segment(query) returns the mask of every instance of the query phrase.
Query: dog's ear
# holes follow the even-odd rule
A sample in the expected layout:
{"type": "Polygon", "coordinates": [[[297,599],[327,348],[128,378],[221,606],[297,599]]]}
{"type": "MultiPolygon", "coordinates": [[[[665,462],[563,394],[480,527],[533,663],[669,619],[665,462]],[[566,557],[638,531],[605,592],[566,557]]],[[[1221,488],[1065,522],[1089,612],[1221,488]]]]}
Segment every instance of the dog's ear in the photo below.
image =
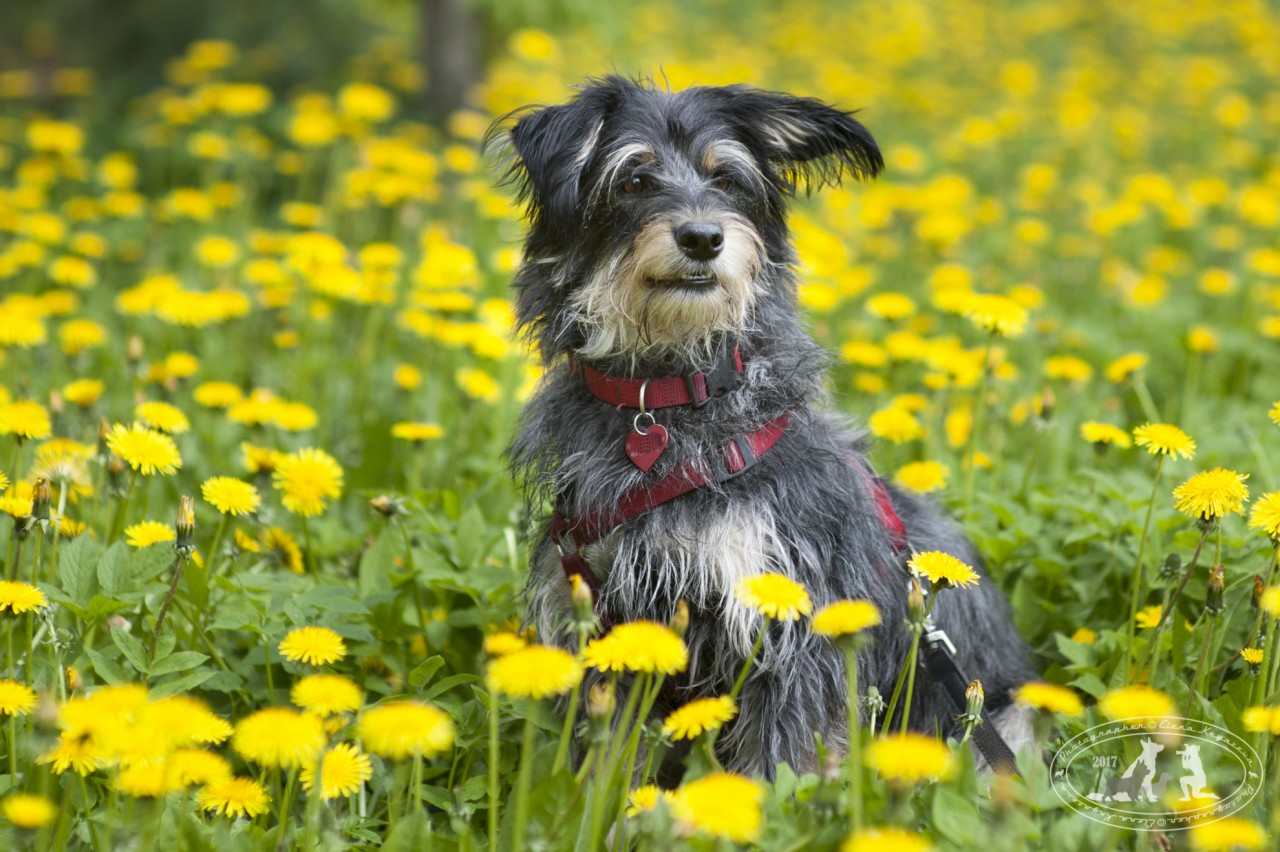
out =
{"type": "Polygon", "coordinates": [[[837,109],[816,99],[745,88],[733,89],[729,120],[736,120],[740,134],[764,147],[764,156],[780,171],[780,177],[791,185],[802,184],[806,189],[837,184],[847,175],[859,180],[874,178],[883,169],[883,160],[877,144],[869,131],[848,112],[837,109]]]}
{"type": "Polygon", "coordinates": [[[562,105],[525,108],[500,119],[490,131],[490,141],[503,150],[499,154],[504,164],[504,181],[518,186],[521,200],[534,218],[544,211],[563,221],[568,220],[578,205],[583,171],[597,143],[609,100],[603,86],[593,85],[585,89],[574,100],[562,105]]]}

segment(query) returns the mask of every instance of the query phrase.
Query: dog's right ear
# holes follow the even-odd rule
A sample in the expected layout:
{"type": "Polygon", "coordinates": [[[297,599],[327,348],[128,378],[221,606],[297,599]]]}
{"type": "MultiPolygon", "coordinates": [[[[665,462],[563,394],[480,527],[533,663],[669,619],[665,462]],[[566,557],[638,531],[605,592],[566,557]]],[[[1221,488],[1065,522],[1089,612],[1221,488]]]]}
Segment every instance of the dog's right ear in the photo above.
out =
{"type": "Polygon", "coordinates": [[[582,175],[598,141],[608,103],[604,89],[593,87],[585,90],[571,102],[562,105],[524,108],[498,120],[489,133],[491,144],[501,149],[504,182],[516,185],[530,218],[539,219],[544,213],[558,221],[572,221],[580,200],[582,175]]]}

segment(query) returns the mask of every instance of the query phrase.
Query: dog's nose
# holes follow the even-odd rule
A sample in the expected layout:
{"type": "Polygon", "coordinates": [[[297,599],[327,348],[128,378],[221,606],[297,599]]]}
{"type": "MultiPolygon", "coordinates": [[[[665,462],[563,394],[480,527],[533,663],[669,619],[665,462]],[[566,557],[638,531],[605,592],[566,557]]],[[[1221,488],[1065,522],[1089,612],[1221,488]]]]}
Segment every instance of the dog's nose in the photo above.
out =
{"type": "Polygon", "coordinates": [[[723,229],[717,224],[706,222],[693,221],[684,223],[675,230],[675,242],[690,259],[701,261],[709,261],[715,258],[721,253],[724,243],[723,229]]]}

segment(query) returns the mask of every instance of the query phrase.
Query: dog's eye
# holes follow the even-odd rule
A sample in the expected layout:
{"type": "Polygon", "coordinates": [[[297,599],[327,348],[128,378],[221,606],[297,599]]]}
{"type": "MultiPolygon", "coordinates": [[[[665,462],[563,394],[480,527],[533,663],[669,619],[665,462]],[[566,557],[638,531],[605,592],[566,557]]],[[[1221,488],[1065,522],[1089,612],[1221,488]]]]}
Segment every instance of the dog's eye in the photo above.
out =
{"type": "Polygon", "coordinates": [[[645,175],[638,173],[634,173],[621,184],[622,191],[629,194],[634,194],[642,192],[648,189],[650,184],[649,180],[645,175]]]}
{"type": "Polygon", "coordinates": [[[734,191],[738,185],[735,179],[726,175],[713,177],[712,184],[716,190],[727,193],[734,191]]]}

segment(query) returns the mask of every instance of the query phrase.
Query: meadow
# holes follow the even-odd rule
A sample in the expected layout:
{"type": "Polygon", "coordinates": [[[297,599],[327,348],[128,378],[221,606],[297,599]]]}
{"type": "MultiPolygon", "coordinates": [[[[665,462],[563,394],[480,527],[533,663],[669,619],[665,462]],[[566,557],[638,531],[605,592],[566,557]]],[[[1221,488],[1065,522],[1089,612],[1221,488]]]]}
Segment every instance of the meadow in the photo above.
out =
{"type": "MultiPolygon", "coordinates": [[[[1266,2],[752,3],[704,3],[698,16],[659,0],[603,26],[511,32],[466,109],[436,127],[411,118],[424,80],[405,39],[391,32],[370,42],[334,86],[273,90],[268,51],[209,38],[168,62],[163,83],[105,121],[93,98],[104,82],[84,67],[13,56],[0,67],[0,678],[0,846],[17,849],[472,849],[709,848],[954,850],[1273,849],[1280,834],[1280,380],[1280,12],[1266,2]],[[532,521],[502,457],[519,411],[545,370],[520,341],[505,288],[520,261],[521,211],[481,150],[490,122],[519,105],[563,101],[575,80],[616,69],[681,87],[746,81],[857,108],[886,154],[884,177],[798,199],[792,215],[803,301],[814,334],[834,355],[831,389],[841,409],[868,425],[880,473],[937,499],[962,520],[1011,603],[1043,679],[1017,699],[1035,710],[1046,753],[1108,719],[1208,721],[1249,743],[1261,767],[1256,796],[1227,818],[1148,832],[1086,818],[1062,803],[1041,754],[1021,754],[1018,777],[977,772],[967,745],[864,727],[854,759],[833,753],[817,774],[781,768],[771,784],[722,772],[708,746],[734,712],[731,698],[613,736],[609,720],[643,718],[645,708],[574,690],[587,665],[635,679],[645,700],[682,667],[679,624],[595,637],[589,603],[577,610],[587,649],[578,657],[541,646],[519,620],[532,521]],[[629,784],[637,759],[695,739],[684,783],[673,792],[629,784]],[[585,702],[581,727],[565,708],[585,702]]],[[[848,649],[877,615],[856,608],[821,611],[798,589],[760,618],[801,618],[848,649]]],[[[1247,780],[1206,764],[1219,794],[1247,780]]],[[[1195,809],[1168,789],[1163,811],[1195,809]]]]}

